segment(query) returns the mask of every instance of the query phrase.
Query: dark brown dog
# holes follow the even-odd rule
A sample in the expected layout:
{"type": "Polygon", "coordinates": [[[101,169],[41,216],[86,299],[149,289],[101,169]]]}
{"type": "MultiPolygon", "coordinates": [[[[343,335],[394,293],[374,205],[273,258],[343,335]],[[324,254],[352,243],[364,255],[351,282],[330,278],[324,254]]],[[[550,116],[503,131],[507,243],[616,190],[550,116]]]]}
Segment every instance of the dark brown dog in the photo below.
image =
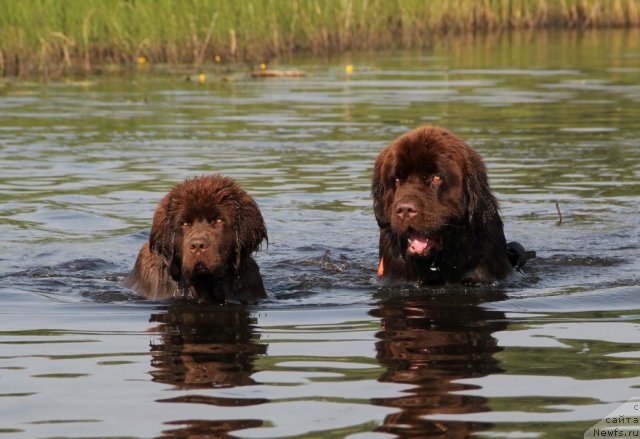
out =
{"type": "Polygon", "coordinates": [[[255,201],[232,180],[223,176],[215,175],[189,179],[175,186],[160,202],[155,212],[149,242],[142,246],[133,270],[125,280],[125,286],[150,299],[165,299],[175,297],[182,297],[204,301],[249,303],[266,296],[258,266],[251,255],[267,236],[262,216],[255,201]]]}
{"type": "Polygon", "coordinates": [[[455,282],[485,283],[508,277],[513,271],[509,258],[497,202],[489,187],[485,166],[479,154],[450,132],[437,127],[420,127],[398,138],[381,152],[376,160],[372,183],[373,208],[380,230],[379,252],[381,260],[379,274],[385,284],[404,281],[431,284],[455,282]]]}

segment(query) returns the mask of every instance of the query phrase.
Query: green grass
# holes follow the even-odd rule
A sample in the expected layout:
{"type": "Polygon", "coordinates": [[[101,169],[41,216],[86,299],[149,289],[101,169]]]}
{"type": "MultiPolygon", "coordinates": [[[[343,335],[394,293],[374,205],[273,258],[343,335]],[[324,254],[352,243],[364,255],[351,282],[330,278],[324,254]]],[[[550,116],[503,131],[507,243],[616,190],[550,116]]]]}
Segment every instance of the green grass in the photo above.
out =
{"type": "Polygon", "coordinates": [[[180,0],[0,0],[0,71],[4,76],[37,73],[56,75],[80,71],[89,72],[106,65],[134,65],[139,56],[149,63],[173,65],[211,63],[215,55],[221,56],[223,62],[258,62],[298,52],[325,54],[352,50],[426,46],[441,36],[454,33],[495,31],[518,28],[555,27],[579,28],[640,25],[640,0],[180,0]]]}

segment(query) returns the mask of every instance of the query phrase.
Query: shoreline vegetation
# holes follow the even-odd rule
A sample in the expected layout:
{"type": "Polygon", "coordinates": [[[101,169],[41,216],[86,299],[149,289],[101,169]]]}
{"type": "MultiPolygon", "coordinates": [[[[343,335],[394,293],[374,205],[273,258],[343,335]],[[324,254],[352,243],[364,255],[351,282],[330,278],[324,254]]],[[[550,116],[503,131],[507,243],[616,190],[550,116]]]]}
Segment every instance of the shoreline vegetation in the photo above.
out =
{"type": "Polygon", "coordinates": [[[192,66],[197,68],[210,64],[240,63],[257,64],[302,53],[322,55],[343,53],[347,51],[428,47],[437,39],[458,34],[544,28],[582,29],[604,27],[640,27],[640,0],[233,0],[32,0],[28,1],[0,0],[0,75],[5,77],[33,75],[58,76],[127,70],[143,65],[192,66]]]}

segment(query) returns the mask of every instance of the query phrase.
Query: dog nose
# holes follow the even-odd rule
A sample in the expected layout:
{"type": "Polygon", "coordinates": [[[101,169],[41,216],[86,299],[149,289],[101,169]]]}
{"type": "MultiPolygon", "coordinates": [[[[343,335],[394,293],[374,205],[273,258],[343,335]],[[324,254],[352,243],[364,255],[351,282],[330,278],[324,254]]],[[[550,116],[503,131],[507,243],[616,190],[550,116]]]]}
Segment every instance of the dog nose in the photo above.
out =
{"type": "Polygon", "coordinates": [[[418,209],[416,203],[409,201],[404,201],[406,202],[401,202],[396,205],[396,213],[402,220],[410,219],[414,218],[418,213],[418,209]]]}
{"type": "Polygon", "coordinates": [[[210,242],[204,237],[197,236],[190,239],[189,244],[189,249],[191,253],[200,253],[206,250],[210,246],[210,242]]]}

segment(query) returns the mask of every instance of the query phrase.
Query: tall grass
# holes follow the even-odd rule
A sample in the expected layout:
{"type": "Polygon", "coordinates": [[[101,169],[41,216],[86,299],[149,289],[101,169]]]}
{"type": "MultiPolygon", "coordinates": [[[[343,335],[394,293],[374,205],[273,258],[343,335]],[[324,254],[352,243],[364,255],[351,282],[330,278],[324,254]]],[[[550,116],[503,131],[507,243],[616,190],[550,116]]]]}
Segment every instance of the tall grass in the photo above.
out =
{"type": "Polygon", "coordinates": [[[90,72],[104,65],[132,65],[135,61],[168,64],[198,64],[212,61],[214,54],[227,61],[254,62],[296,52],[331,53],[349,50],[425,46],[439,36],[454,33],[542,27],[579,27],[640,26],[640,0],[180,0],[0,0],[0,72],[5,76],[31,73],[60,74],[78,71],[90,72]]]}

